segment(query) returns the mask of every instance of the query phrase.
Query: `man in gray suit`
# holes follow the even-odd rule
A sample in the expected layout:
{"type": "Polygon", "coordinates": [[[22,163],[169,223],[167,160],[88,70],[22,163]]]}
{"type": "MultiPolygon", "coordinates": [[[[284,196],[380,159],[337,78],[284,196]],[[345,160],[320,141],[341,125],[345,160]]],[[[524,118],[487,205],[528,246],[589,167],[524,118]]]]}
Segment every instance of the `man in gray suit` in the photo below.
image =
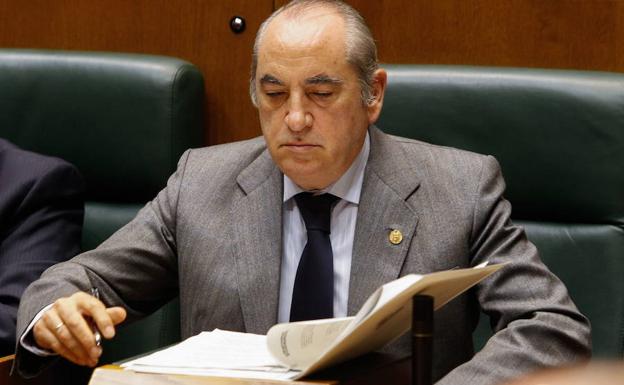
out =
{"type": "MultiPolygon", "coordinates": [[[[353,315],[376,287],[402,275],[477,265],[484,261],[509,263],[506,267],[477,286],[475,290],[452,301],[436,314],[434,376],[442,384],[494,384],[540,367],[569,363],[589,356],[589,324],[572,303],[563,284],[540,262],[536,249],[510,220],[510,205],[502,196],[504,185],[497,161],[490,157],[386,135],[373,126],[381,111],[387,74],[377,66],[375,43],[359,14],[339,1],[296,1],[275,12],[260,28],[254,48],[250,96],[258,108],[263,138],[187,151],[165,189],[127,225],[96,249],[50,269],[25,294],[18,321],[22,337],[16,367],[27,375],[38,371],[44,359],[32,360],[33,355],[53,352],[79,364],[95,365],[101,352],[84,317],[92,316],[106,339],[114,336],[114,327],[128,315],[132,320],[146,315],[176,295],[180,295],[182,337],[217,328],[264,334],[276,322],[288,321],[298,277],[299,259],[306,246],[306,229],[297,197],[300,192],[329,193],[339,197],[331,212],[331,249],[333,253],[333,316],[353,315]],[[474,355],[471,337],[480,308],[490,315],[496,333],[481,351],[474,355]],[[100,288],[101,302],[85,293],[92,285],[100,288]]],[[[408,353],[408,340],[398,340],[387,349],[408,353]]]]}

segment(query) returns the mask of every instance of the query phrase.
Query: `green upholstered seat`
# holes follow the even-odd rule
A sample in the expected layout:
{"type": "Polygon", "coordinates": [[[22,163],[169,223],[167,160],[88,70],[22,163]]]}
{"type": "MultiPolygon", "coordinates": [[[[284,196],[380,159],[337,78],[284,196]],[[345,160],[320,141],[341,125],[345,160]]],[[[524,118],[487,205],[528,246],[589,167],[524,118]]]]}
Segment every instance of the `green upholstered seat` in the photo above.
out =
{"type": "MultiPolygon", "coordinates": [[[[442,145],[457,147],[495,156],[500,163],[507,183],[506,197],[513,203],[512,220],[526,227],[529,238],[538,246],[543,260],[565,283],[580,310],[589,317],[592,324],[595,357],[624,357],[624,75],[616,73],[444,66],[388,65],[389,81],[383,112],[378,125],[386,132],[442,145]]],[[[475,345],[480,346],[487,337],[480,326],[475,345]]]]}
{"type": "MultiPolygon", "coordinates": [[[[87,182],[86,209],[83,233],[83,250],[92,249],[135,216],[139,208],[154,197],[174,171],[179,157],[185,149],[203,145],[203,76],[194,65],[178,59],[159,56],[107,53],[35,50],[0,50],[0,136],[26,149],[63,158],[77,166],[87,182]]],[[[179,340],[179,315],[177,299],[147,319],[123,328],[113,342],[105,344],[105,354],[100,362],[108,362],[153,349],[179,340]]]]}

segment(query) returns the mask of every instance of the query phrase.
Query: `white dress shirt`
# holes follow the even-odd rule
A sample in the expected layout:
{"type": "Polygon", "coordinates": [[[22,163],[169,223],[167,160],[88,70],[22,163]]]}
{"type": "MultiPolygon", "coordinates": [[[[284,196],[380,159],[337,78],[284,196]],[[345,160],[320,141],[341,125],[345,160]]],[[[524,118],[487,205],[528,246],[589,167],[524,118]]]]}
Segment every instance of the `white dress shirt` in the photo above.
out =
{"type": "MultiPolygon", "coordinates": [[[[333,254],[334,276],[334,317],[343,317],[347,315],[349,283],[353,245],[358,208],[364,175],[370,148],[370,140],[367,132],[364,144],[360,152],[348,170],[338,180],[323,191],[341,198],[335,205],[331,214],[331,231],[330,238],[333,254]]],[[[307,233],[304,221],[293,197],[304,190],[297,186],[291,179],[284,175],[283,209],[283,230],[278,319],[280,323],[289,322],[293,288],[299,261],[307,240],[307,233]]]]}

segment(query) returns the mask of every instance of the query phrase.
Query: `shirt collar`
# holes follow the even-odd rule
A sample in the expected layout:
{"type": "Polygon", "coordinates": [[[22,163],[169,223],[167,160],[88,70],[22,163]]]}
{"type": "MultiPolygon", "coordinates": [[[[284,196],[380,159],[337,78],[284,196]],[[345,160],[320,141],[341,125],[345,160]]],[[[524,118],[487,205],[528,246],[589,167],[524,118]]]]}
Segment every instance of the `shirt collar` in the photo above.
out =
{"type": "MultiPolygon", "coordinates": [[[[342,199],[355,204],[359,204],[360,197],[364,174],[370,150],[370,141],[369,134],[367,131],[364,143],[360,152],[346,172],[334,183],[321,191],[325,193],[330,193],[342,199]]],[[[295,184],[289,177],[284,174],[283,179],[284,183],[283,202],[286,202],[299,193],[305,191],[295,184]]]]}

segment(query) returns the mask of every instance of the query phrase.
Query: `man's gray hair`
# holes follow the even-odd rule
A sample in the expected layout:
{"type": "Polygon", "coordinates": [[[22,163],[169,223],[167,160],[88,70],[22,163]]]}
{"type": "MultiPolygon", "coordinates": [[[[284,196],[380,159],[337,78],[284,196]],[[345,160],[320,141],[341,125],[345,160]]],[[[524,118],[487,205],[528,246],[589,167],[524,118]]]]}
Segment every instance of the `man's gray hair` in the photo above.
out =
{"type": "Polygon", "coordinates": [[[267,19],[261,25],[256,35],[253,48],[249,90],[252,102],[257,108],[256,82],[256,73],[259,47],[268,26],[278,15],[287,12],[295,16],[303,14],[308,9],[321,6],[333,7],[344,20],[346,33],[345,39],[346,49],[346,59],[356,70],[361,88],[362,102],[367,106],[375,100],[373,93],[373,82],[374,72],[379,68],[376,45],[371,33],[364,19],[354,8],[340,0],[294,0],[277,10],[267,19]]]}

